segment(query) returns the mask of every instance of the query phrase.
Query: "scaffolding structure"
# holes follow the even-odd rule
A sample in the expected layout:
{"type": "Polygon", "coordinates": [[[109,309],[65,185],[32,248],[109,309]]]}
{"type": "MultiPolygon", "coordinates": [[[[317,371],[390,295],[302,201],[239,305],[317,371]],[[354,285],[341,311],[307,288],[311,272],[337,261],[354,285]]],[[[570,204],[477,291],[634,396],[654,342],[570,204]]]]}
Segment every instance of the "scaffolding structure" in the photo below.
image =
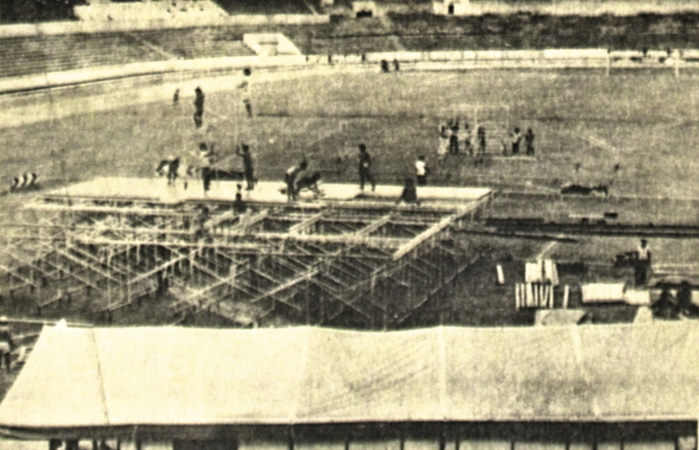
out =
{"type": "Polygon", "coordinates": [[[482,189],[466,200],[455,189],[443,188],[432,199],[428,191],[421,206],[395,204],[395,197],[346,195],[354,186],[327,186],[326,192],[342,192],[341,198],[293,202],[280,201],[277,197],[247,194],[247,212],[236,212],[232,199],[192,195],[180,201],[149,196],[82,195],[64,190],[41,195],[25,206],[38,220],[6,229],[2,239],[4,256],[0,268],[7,276],[6,292],[11,295],[24,288],[35,299],[38,313],[59,307],[79,296],[88,297],[91,307],[109,321],[124,308],[138,306],[147,299],[168,294],[172,300],[163,315],[175,323],[205,311],[242,326],[253,326],[282,318],[285,322],[330,325],[348,323],[368,328],[396,328],[479,257],[467,233],[453,232],[481,219],[489,207],[493,192],[482,189]]]}

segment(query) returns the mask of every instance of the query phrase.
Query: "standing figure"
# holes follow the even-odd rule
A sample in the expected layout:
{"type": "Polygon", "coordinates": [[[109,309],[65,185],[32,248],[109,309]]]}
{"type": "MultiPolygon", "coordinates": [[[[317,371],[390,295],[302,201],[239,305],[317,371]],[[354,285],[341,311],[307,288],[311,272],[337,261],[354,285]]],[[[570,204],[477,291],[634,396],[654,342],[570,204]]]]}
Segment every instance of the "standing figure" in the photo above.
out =
{"type": "Polygon", "coordinates": [[[254,173],[254,169],[252,157],[250,153],[248,145],[242,143],[241,146],[236,147],[236,154],[241,157],[243,161],[244,173],[244,177],[247,185],[246,190],[250,190],[254,189],[255,183],[254,173]]]}
{"type": "Polygon", "coordinates": [[[236,195],[235,200],[233,203],[233,209],[236,214],[240,215],[245,214],[247,210],[247,206],[244,201],[240,192],[237,192],[236,195]]]}
{"type": "Polygon", "coordinates": [[[173,106],[178,105],[179,103],[179,96],[180,92],[179,88],[175,90],[173,97],[173,106]]]}
{"type": "Polygon", "coordinates": [[[464,123],[463,131],[463,135],[464,149],[470,157],[474,155],[474,148],[472,144],[472,137],[471,130],[468,123],[464,123]]]}
{"type": "Polygon", "coordinates": [[[169,162],[167,174],[168,185],[174,186],[177,178],[180,165],[180,158],[174,158],[169,162]]]}
{"type": "Polygon", "coordinates": [[[440,159],[443,159],[449,151],[450,139],[450,132],[449,128],[445,125],[441,125],[439,132],[439,144],[438,148],[437,153],[440,159]]]}
{"type": "Polygon", "coordinates": [[[156,170],[156,174],[160,176],[166,176],[168,181],[168,185],[174,185],[179,172],[180,164],[180,157],[169,156],[168,158],[161,160],[156,170]]]}
{"type": "Polygon", "coordinates": [[[477,132],[478,152],[479,156],[483,156],[485,154],[486,150],[486,131],[485,126],[481,125],[477,127],[477,132]]]}
{"type": "Polygon", "coordinates": [[[297,191],[296,181],[300,174],[307,169],[307,163],[305,157],[300,164],[290,167],[285,174],[286,192],[288,201],[296,200],[298,192],[297,191]]]}
{"type": "Polygon", "coordinates": [[[0,369],[2,366],[2,362],[4,361],[7,370],[10,371],[11,369],[11,353],[14,348],[14,343],[12,337],[12,335],[7,317],[3,316],[4,317],[0,317],[0,369]]]}
{"type": "Polygon", "coordinates": [[[452,121],[450,126],[451,131],[449,141],[449,154],[459,154],[459,125],[458,120],[452,121]]]}
{"type": "Polygon", "coordinates": [[[245,107],[246,112],[249,118],[253,118],[253,113],[252,104],[250,96],[250,84],[249,80],[252,72],[250,68],[245,68],[243,71],[243,81],[235,87],[240,90],[242,101],[245,107]]]}
{"type": "Polygon", "coordinates": [[[529,156],[534,156],[535,152],[534,143],[535,136],[531,128],[529,128],[525,134],[524,136],[526,155],[529,156]]]}
{"type": "Polygon", "coordinates": [[[642,239],[637,250],[638,257],[636,263],[634,272],[635,278],[635,286],[642,286],[646,284],[648,277],[651,264],[651,250],[646,240],[642,239]]]}
{"type": "Polygon", "coordinates": [[[417,183],[418,186],[427,186],[427,178],[430,173],[430,168],[426,165],[425,156],[419,156],[415,164],[417,183]]]}
{"type": "Polygon", "coordinates": [[[361,143],[358,145],[359,151],[359,164],[358,168],[360,181],[360,189],[364,191],[364,186],[366,181],[370,182],[372,187],[372,192],[375,191],[376,184],[371,169],[371,158],[366,148],[365,144],[361,143]]]}
{"type": "Polygon", "coordinates": [[[417,196],[417,190],[415,186],[412,178],[406,178],[404,188],[401,194],[396,203],[396,204],[400,204],[402,202],[406,204],[414,204],[418,206],[420,203],[417,196]]]}
{"type": "Polygon", "coordinates": [[[522,135],[520,129],[516,127],[513,134],[512,135],[512,155],[517,155],[519,154],[521,139],[522,141],[522,135]]]}
{"type": "Polygon", "coordinates": [[[197,87],[195,90],[195,101],[194,99],[195,112],[193,118],[196,128],[200,128],[203,124],[204,104],[205,96],[201,88],[197,87]]]}

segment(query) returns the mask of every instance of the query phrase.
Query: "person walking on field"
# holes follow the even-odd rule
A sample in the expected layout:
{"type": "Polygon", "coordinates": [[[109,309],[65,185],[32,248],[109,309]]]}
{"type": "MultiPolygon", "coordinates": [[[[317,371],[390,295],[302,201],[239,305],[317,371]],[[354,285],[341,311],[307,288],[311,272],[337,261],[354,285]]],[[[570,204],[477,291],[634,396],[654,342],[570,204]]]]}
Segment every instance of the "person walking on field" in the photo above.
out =
{"type": "Polygon", "coordinates": [[[522,134],[519,128],[514,128],[514,132],[512,136],[512,152],[511,150],[512,155],[518,155],[520,150],[520,146],[522,138],[522,134]]]}
{"type": "Polygon", "coordinates": [[[255,185],[254,170],[253,162],[252,157],[250,153],[248,145],[244,144],[240,146],[236,147],[236,154],[241,157],[243,161],[244,175],[245,180],[247,185],[246,190],[253,190],[255,185]]]}
{"type": "Polygon", "coordinates": [[[242,101],[245,107],[246,112],[249,118],[253,118],[253,113],[252,104],[250,96],[250,84],[249,80],[252,72],[250,68],[245,68],[243,71],[243,79],[241,83],[236,86],[241,93],[242,101]]]}
{"type": "Polygon", "coordinates": [[[195,110],[193,117],[194,122],[197,129],[203,125],[203,120],[204,108],[205,96],[201,88],[197,87],[195,90],[195,98],[194,102],[195,110]]]}
{"type": "Polygon", "coordinates": [[[437,152],[439,159],[443,159],[449,151],[450,139],[450,132],[449,128],[445,125],[441,125],[439,131],[439,144],[437,152]]]}
{"type": "Polygon", "coordinates": [[[358,145],[359,151],[359,167],[358,167],[360,182],[360,188],[363,192],[364,188],[365,182],[371,183],[372,188],[372,192],[375,191],[376,184],[372,173],[371,168],[372,161],[365,144],[361,143],[358,145]]]}
{"type": "Polygon", "coordinates": [[[526,155],[529,156],[534,156],[535,152],[534,143],[535,136],[531,128],[529,128],[525,134],[524,136],[526,155]]]}

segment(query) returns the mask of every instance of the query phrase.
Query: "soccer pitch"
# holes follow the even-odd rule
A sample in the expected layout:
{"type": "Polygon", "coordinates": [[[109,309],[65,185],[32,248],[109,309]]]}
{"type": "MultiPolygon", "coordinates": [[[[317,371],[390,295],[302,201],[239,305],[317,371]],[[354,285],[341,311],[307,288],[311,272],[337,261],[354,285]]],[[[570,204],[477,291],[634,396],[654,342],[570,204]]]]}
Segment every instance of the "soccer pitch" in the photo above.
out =
{"type": "MultiPolygon", "coordinates": [[[[187,156],[202,142],[215,142],[220,164],[235,167],[241,162],[231,154],[241,141],[250,144],[260,179],[282,180],[285,169],[306,156],[312,169],[322,172],[327,180],[351,182],[356,179],[356,144],[365,143],[373,157],[379,182],[393,183],[413,174],[416,156],[425,155],[432,170],[431,183],[447,185],[486,185],[516,189],[557,190],[562,183],[611,184],[611,195],[680,198],[699,198],[699,184],[695,177],[699,164],[695,155],[698,140],[696,75],[686,72],[676,79],[669,73],[637,72],[618,73],[608,77],[597,71],[521,71],[494,70],[458,72],[349,73],[340,71],[281,81],[256,83],[252,91],[256,118],[249,120],[234,90],[207,93],[204,128],[195,131],[191,99],[185,92],[178,106],[167,101],[121,107],[63,117],[57,113],[54,120],[0,130],[3,151],[0,157],[0,173],[4,180],[28,171],[37,172],[45,186],[54,186],[98,176],[151,177],[158,160],[169,155],[187,156]],[[493,117],[490,123],[523,129],[532,128],[535,134],[536,159],[506,158],[493,151],[496,130],[487,130],[492,158],[480,166],[464,154],[437,159],[438,125],[447,119],[443,112],[465,105],[507,105],[507,117],[493,117]]],[[[77,89],[67,94],[38,97],[39,106],[61,112],[61,101],[89,98],[89,90],[77,89]]],[[[25,196],[21,194],[2,198],[8,206],[25,196]]]]}

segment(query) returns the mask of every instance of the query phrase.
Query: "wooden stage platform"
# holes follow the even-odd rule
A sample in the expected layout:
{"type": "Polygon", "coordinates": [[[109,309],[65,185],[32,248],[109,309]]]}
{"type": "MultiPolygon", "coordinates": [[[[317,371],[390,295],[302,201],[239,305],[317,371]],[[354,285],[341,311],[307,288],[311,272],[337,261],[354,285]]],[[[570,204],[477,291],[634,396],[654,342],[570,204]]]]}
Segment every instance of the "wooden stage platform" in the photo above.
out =
{"type": "MultiPolygon", "coordinates": [[[[240,183],[227,181],[223,182],[212,181],[209,192],[204,192],[202,182],[198,180],[189,180],[185,189],[185,181],[178,180],[175,186],[168,186],[165,178],[125,178],[105,177],[79,183],[40,194],[41,199],[57,201],[63,200],[80,201],[130,201],[142,203],[175,204],[190,202],[234,202],[240,183]]],[[[355,184],[324,183],[319,186],[324,195],[317,199],[311,191],[302,192],[297,203],[316,203],[320,205],[338,202],[360,202],[395,203],[404,188],[398,185],[377,185],[374,193],[369,189],[362,190],[355,184]]],[[[478,201],[493,193],[492,189],[475,187],[427,187],[417,187],[419,201],[425,205],[450,204],[458,204],[462,206],[470,202],[478,201]]],[[[286,195],[283,191],[286,185],[282,182],[262,181],[251,191],[241,190],[244,201],[256,203],[284,204],[289,203],[286,195]]]]}

